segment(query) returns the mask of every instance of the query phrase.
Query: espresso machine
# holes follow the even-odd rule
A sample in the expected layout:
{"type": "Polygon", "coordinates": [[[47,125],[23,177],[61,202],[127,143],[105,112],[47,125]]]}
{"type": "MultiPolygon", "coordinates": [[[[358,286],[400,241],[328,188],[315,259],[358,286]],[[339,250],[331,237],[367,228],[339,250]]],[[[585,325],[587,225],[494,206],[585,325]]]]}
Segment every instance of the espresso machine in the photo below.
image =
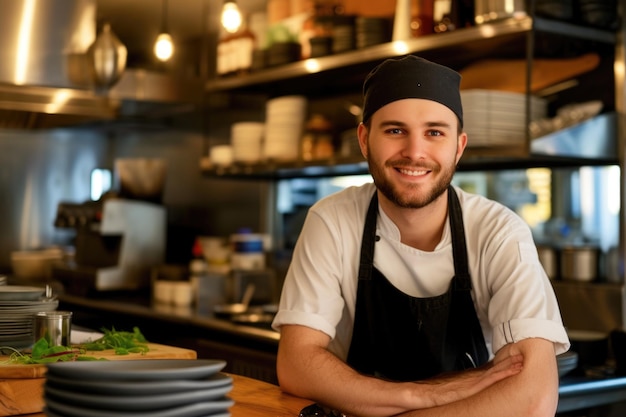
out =
{"type": "Polygon", "coordinates": [[[166,211],[164,206],[152,202],[114,197],[95,202],[91,201],[79,204],[63,203],[58,204],[55,227],[75,230],[75,253],[74,260],[53,268],[52,277],[63,284],[66,292],[75,295],[87,295],[95,292],[121,290],[135,290],[148,287],[150,283],[150,272],[152,267],[162,264],[165,258],[166,232],[166,211]]]}

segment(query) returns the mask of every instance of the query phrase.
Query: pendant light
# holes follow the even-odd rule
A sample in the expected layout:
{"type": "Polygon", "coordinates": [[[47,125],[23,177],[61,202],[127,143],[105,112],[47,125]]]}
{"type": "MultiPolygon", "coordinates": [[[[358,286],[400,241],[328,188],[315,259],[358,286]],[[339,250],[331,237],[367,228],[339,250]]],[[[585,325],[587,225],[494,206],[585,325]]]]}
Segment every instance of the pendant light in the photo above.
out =
{"type": "Polygon", "coordinates": [[[161,32],[158,36],[154,45],[154,51],[155,55],[159,60],[164,62],[170,59],[174,52],[174,47],[171,35],[168,33],[167,26],[167,12],[168,0],[163,0],[162,5],[163,3],[162,19],[161,32]]]}
{"type": "Polygon", "coordinates": [[[127,54],[127,49],[119,39],[113,32],[109,23],[105,22],[102,27],[101,31],[92,45],[88,48],[88,56],[90,57],[92,66],[92,74],[96,87],[106,89],[112,87],[120,78],[126,66],[127,54]]]}
{"type": "Polygon", "coordinates": [[[238,31],[242,23],[242,18],[241,13],[237,4],[235,0],[224,0],[221,17],[221,21],[222,25],[226,31],[230,33],[234,33],[238,31]]]}

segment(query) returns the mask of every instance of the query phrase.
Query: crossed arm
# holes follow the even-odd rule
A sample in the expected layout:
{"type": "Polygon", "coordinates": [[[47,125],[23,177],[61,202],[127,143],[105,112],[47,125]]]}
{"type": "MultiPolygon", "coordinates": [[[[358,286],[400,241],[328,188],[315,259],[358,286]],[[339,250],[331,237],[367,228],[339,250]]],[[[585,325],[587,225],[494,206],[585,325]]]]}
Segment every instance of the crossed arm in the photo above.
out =
{"type": "Polygon", "coordinates": [[[406,417],[437,416],[500,416],[541,417],[554,416],[558,399],[558,374],[553,343],[543,339],[527,339],[503,347],[489,364],[476,370],[466,371],[418,382],[391,382],[359,374],[326,349],[330,340],[326,334],[303,326],[285,325],[281,330],[277,367],[280,386],[284,391],[313,400],[352,416],[369,417],[383,417],[395,415],[406,417]]]}

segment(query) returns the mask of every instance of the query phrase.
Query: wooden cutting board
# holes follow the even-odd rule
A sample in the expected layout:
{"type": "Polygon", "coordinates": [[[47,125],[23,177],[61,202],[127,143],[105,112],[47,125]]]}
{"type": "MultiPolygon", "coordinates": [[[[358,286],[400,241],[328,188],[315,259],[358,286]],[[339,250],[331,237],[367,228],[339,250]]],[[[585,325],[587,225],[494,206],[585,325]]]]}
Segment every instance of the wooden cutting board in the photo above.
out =
{"type": "MultiPolygon", "coordinates": [[[[0,417],[7,416],[15,416],[24,414],[41,413],[45,404],[43,397],[44,393],[45,374],[47,370],[46,365],[35,364],[31,365],[16,365],[6,364],[8,356],[0,356],[0,417]]],[[[125,355],[116,355],[113,350],[97,351],[86,351],[84,355],[112,360],[171,359],[197,359],[196,351],[171,346],[149,343],[149,351],[144,354],[136,353],[125,355]]]]}
{"type": "MultiPolygon", "coordinates": [[[[520,93],[526,93],[526,80],[527,60],[485,59],[472,63],[460,71],[462,76],[461,89],[487,89],[520,93]]],[[[531,85],[532,92],[536,92],[553,85],[597,68],[600,62],[600,56],[594,52],[573,58],[559,59],[537,59],[533,61],[531,85]]]]}
{"type": "MultiPolygon", "coordinates": [[[[149,351],[144,354],[137,353],[133,353],[126,355],[119,355],[115,354],[114,350],[96,351],[86,351],[84,355],[99,358],[104,358],[108,360],[125,360],[148,359],[196,359],[197,355],[195,351],[183,348],[153,343],[148,344],[149,351]]],[[[36,378],[44,377],[47,369],[45,365],[34,364],[32,365],[6,364],[8,356],[0,356],[0,379],[13,379],[36,378]]]]}

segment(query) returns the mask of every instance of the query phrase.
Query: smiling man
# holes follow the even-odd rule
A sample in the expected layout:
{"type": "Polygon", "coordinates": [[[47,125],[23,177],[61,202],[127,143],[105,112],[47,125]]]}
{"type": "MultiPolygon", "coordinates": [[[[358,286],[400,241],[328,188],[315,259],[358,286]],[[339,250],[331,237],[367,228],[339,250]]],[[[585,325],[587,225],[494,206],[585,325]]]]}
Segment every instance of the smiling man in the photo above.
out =
{"type": "Polygon", "coordinates": [[[352,416],[554,416],[558,399],[557,354],[567,351],[569,343],[550,282],[540,264],[529,227],[515,213],[500,204],[451,186],[451,180],[469,139],[464,131],[458,72],[415,56],[381,62],[367,77],[364,84],[363,122],[358,126],[359,147],[368,162],[373,184],[349,188],[319,201],[310,209],[298,240],[284,286],[274,328],[281,332],[277,370],[282,390],[317,401],[324,408],[352,416]]]}

